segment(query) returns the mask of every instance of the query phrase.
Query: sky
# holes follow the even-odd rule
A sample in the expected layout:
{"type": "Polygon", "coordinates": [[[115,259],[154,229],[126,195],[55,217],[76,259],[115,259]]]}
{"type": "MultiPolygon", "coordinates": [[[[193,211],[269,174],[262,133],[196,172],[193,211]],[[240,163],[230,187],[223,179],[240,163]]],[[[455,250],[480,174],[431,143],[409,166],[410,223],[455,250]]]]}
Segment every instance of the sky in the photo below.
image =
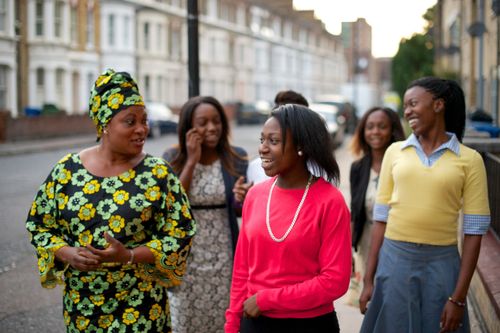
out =
{"type": "Polygon", "coordinates": [[[353,22],[360,18],[365,18],[367,22],[372,28],[372,53],[374,57],[393,57],[397,52],[399,43],[402,38],[409,38],[415,33],[419,33],[423,32],[426,22],[422,17],[425,13],[427,9],[436,4],[438,0],[292,0],[296,9],[313,9],[317,18],[322,20],[325,24],[326,29],[333,34],[340,34],[341,30],[341,22],[353,22]]]}

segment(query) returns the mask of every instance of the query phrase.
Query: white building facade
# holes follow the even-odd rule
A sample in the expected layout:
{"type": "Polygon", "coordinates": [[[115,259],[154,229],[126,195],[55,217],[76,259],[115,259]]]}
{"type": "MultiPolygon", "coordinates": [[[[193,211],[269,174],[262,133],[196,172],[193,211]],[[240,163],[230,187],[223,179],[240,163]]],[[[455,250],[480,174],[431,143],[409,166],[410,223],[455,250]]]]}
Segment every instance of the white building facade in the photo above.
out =
{"type": "Polygon", "coordinates": [[[0,2],[0,111],[6,110],[10,111],[13,116],[17,116],[18,112],[17,105],[17,82],[16,78],[17,68],[17,47],[15,27],[15,0],[5,0],[0,2]]]}
{"type": "MultiPolygon", "coordinates": [[[[17,6],[26,11],[27,37],[27,80],[18,80],[19,63],[15,32],[15,0],[0,1],[0,48],[0,109],[8,109],[13,116],[23,115],[26,108],[41,108],[46,104],[53,104],[70,114],[87,112],[90,87],[99,73],[107,68],[130,72],[138,81],[140,89],[146,101],[160,102],[175,107],[182,105],[188,99],[188,48],[186,0],[19,0],[27,6],[17,6]],[[20,88],[27,96],[27,103],[18,103],[16,85],[11,82],[20,82],[20,88]]],[[[280,0],[265,2],[258,0],[199,0],[199,32],[200,94],[214,96],[224,103],[237,101],[246,102],[261,100],[272,101],[278,90],[291,89],[301,92],[309,100],[320,94],[339,93],[341,85],[346,81],[347,69],[340,37],[332,35],[325,30],[324,25],[309,13],[297,12],[292,8],[292,1],[280,0]]]]}

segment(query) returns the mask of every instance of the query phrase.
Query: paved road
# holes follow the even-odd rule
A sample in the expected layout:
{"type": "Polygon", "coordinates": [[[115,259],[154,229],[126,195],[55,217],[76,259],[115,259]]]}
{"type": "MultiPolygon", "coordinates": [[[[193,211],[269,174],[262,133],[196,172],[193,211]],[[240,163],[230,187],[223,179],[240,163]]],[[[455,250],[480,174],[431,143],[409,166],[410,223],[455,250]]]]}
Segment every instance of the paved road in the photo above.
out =
{"type": "MultiPolygon", "coordinates": [[[[24,222],[33,197],[39,185],[48,174],[52,166],[66,153],[77,151],[82,147],[94,145],[92,136],[68,139],[4,145],[0,145],[0,312],[0,333],[64,332],[65,328],[62,320],[61,287],[50,290],[41,288],[36,267],[36,259],[24,227],[24,222]],[[64,148],[53,150],[63,142],[64,148]],[[15,155],[20,149],[25,154],[15,155]]],[[[260,132],[260,126],[235,127],[233,134],[233,143],[246,149],[251,159],[256,156],[260,132]]],[[[345,300],[341,299],[336,303],[342,333],[358,333],[362,318],[358,310],[345,304],[345,300]]],[[[349,138],[346,138],[346,143],[335,152],[341,171],[341,182],[340,189],[349,201],[348,173],[352,158],[346,148],[349,138]]],[[[177,139],[175,135],[169,135],[147,141],[145,150],[154,155],[160,155],[168,147],[176,143],[177,139]]],[[[474,328],[472,332],[482,332],[474,328]]]]}

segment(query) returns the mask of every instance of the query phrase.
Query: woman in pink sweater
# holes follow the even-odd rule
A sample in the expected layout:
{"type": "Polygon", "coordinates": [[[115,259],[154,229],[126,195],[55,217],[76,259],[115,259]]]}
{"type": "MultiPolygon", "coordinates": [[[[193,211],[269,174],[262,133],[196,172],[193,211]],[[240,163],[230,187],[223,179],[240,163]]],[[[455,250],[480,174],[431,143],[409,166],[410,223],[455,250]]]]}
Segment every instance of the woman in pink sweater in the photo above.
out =
{"type": "Polygon", "coordinates": [[[341,193],[332,183],[337,183],[339,178],[339,168],[332,154],[332,142],[322,118],[314,112],[303,106],[288,104],[274,110],[262,129],[259,152],[265,174],[273,178],[253,186],[249,191],[243,206],[242,225],[235,256],[229,308],[226,312],[225,333],[288,332],[339,332],[339,327],[333,303],[347,291],[351,269],[350,230],[350,215],[341,193]],[[315,174],[322,174],[323,178],[316,178],[309,173],[307,165],[315,169],[315,174]]]}

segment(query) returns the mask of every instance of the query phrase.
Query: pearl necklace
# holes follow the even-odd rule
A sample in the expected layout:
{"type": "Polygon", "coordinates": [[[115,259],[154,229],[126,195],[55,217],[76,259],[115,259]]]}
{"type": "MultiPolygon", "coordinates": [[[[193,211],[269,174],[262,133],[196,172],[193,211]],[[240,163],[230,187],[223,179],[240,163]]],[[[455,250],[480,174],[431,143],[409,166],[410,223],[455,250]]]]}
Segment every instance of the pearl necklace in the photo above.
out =
{"type": "Polygon", "coordinates": [[[277,182],[278,178],[274,181],[270,189],[267,203],[266,212],[266,224],[268,232],[271,238],[276,242],[281,242],[285,240],[293,228],[297,220],[299,214],[307,195],[310,186],[312,181],[312,174],[308,177],[308,181],[304,193],[296,211],[291,224],[285,233],[281,238],[277,238],[273,233],[270,224],[270,206],[272,193],[275,186],[277,182]]]}

